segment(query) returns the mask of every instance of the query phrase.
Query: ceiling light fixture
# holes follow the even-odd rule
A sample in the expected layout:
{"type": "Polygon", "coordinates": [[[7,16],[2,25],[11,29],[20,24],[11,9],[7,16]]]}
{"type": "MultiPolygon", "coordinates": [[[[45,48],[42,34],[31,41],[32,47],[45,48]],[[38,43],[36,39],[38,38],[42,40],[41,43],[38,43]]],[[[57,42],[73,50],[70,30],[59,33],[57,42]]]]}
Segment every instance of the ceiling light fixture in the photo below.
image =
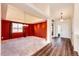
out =
{"type": "Polygon", "coordinates": [[[61,11],[61,15],[60,22],[63,22],[63,13],[61,11]]]}

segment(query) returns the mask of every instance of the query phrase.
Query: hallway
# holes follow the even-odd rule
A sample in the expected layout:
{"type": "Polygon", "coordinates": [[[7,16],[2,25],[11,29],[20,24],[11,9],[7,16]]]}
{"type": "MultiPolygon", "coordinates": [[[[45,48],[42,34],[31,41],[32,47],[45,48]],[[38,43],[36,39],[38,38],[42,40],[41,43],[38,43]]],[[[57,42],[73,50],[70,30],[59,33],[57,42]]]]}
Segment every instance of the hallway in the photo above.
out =
{"type": "Polygon", "coordinates": [[[32,55],[35,56],[78,56],[78,53],[77,52],[73,50],[73,47],[71,43],[71,40],[66,38],[61,38],[61,40],[62,44],[60,46],[57,42],[57,39],[55,37],[54,39],[56,43],[54,46],[51,44],[53,43],[51,43],[44,47],[40,50],[34,54],[32,55]]]}

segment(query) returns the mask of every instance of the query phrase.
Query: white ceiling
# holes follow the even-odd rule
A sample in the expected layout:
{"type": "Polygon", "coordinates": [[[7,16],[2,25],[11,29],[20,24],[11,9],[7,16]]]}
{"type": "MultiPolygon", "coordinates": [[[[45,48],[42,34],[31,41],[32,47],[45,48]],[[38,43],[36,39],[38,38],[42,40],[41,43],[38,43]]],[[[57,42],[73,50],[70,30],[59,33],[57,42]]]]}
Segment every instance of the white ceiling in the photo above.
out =
{"type": "Polygon", "coordinates": [[[60,13],[63,12],[63,18],[66,18],[64,19],[68,18],[72,18],[74,11],[74,4],[68,3],[53,3],[55,4],[50,4],[50,16],[54,19],[59,19],[61,17],[60,13]]]}
{"type": "Polygon", "coordinates": [[[7,3],[14,6],[24,11],[26,12],[24,13],[26,13],[33,16],[40,18],[45,18],[46,17],[43,13],[42,11],[41,11],[37,8],[31,4],[27,3],[7,3]]]}
{"type": "Polygon", "coordinates": [[[31,4],[33,5],[37,8],[41,10],[45,15],[49,17],[50,15],[50,18],[55,19],[60,19],[61,16],[60,13],[63,12],[63,17],[64,19],[71,18],[73,17],[74,9],[74,4],[72,3],[35,3],[31,4]],[[48,13],[49,10],[49,16],[47,15],[48,13]],[[48,10],[48,8],[49,8],[49,9],[48,10]]]}
{"type": "Polygon", "coordinates": [[[72,18],[74,11],[73,12],[74,8],[74,4],[70,3],[48,3],[50,4],[46,3],[39,3],[33,4],[35,3],[30,4],[24,3],[16,3],[11,5],[16,5],[14,6],[18,7],[23,10],[27,13],[40,18],[45,18],[50,16],[50,18],[55,19],[59,19],[60,17],[61,10],[63,13],[63,18],[72,18]]]}
{"type": "Polygon", "coordinates": [[[45,14],[47,11],[47,7],[48,9],[49,4],[45,3],[32,3],[32,5],[33,5],[37,8],[44,12],[45,14]]]}

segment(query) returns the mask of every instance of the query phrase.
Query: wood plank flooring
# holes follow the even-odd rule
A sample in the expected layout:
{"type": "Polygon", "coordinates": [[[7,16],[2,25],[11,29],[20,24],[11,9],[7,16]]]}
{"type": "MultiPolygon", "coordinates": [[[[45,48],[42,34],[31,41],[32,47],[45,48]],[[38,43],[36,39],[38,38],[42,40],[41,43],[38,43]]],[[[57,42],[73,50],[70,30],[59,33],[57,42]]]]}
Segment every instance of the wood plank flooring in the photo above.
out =
{"type": "Polygon", "coordinates": [[[61,38],[61,43],[63,44],[60,45],[56,43],[54,46],[52,43],[50,43],[38,51],[34,54],[31,56],[78,56],[78,54],[75,50],[74,52],[74,49],[72,45],[71,40],[66,38],[61,38]]]}

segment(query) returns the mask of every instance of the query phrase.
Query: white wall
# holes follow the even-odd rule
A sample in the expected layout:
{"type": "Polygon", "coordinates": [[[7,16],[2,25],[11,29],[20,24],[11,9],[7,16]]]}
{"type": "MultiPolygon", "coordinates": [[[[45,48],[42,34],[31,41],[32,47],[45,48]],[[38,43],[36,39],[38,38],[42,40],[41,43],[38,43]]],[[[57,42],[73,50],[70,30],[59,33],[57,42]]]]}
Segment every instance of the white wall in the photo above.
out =
{"type": "Polygon", "coordinates": [[[52,40],[52,35],[51,37],[52,31],[51,22],[52,24],[51,19],[47,19],[47,41],[49,44],[52,40]]]}
{"type": "Polygon", "coordinates": [[[73,38],[74,48],[75,51],[78,51],[79,54],[79,4],[74,4],[74,17],[72,23],[73,34],[73,38]]]}
{"type": "Polygon", "coordinates": [[[55,20],[55,24],[54,22],[55,28],[54,26],[55,30],[54,28],[55,33],[54,31],[54,36],[58,36],[58,25],[60,25],[61,29],[60,28],[61,35],[60,33],[61,37],[70,38],[71,38],[71,31],[72,33],[71,28],[71,19],[66,19],[62,22],[58,21],[60,20],[55,20]]]}
{"type": "MultiPolygon", "coordinates": [[[[0,5],[0,40],[1,38],[1,3],[0,5]]],[[[1,39],[0,42],[1,44],[1,39]]]]}

